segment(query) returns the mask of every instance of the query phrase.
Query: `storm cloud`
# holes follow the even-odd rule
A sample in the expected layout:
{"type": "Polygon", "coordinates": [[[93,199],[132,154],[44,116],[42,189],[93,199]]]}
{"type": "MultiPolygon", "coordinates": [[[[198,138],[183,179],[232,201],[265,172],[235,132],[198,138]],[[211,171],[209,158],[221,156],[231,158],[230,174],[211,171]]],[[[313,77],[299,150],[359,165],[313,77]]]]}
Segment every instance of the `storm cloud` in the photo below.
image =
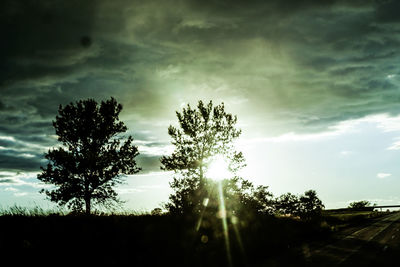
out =
{"type": "MultiPolygon", "coordinates": [[[[0,43],[0,136],[7,137],[0,140],[0,169],[33,170],[40,165],[41,154],[56,143],[51,122],[55,118],[59,105],[90,97],[99,100],[113,96],[124,105],[122,116],[131,134],[143,141],[160,141],[161,148],[166,146],[167,126],[175,120],[174,111],[180,109],[182,103],[196,103],[198,99],[221,101],[247,125],[243,130],[264,135],[273,135],[289,132],[311,132],[322,131],[342,121],[379,113],[400,114],[399,94],[400,71],[399,66],[400,28],[397,1],[321,1],[313,0],[291,1],[241,1],[237,0],[175,1],[104,1],[5,0],[0,3],[0,25],[1,39],[8,41],[0,43]]],[[[158,155],[144,153],[141,162],[148,171],[159,169],[158,155]]]]}

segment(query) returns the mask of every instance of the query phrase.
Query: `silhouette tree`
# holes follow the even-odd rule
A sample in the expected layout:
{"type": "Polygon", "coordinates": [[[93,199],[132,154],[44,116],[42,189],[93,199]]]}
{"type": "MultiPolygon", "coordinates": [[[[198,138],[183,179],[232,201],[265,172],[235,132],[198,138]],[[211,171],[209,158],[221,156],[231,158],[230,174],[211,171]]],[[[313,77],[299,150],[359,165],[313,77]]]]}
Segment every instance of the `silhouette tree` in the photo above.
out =
{"type": "Polygon", "coordinates": [[[172,143],[175,147],[174,152],[169,156],[163,156],[160,160],[163,165],[161,169],[170,171],[174,171],[176,175],[170,185],[176,193],[170,195],[170,202],[166,204],[166,208],[173,213],[196,212],[200,212],[201,207],[209,192],[207,188],[210,184],[207,180],[206,172],[212,160],[215,156],[220,155],[226,160],[229,170],[233,176],[238,170],[244,166],[244,158],[241,152],[236,152],[232,142],[240,136],[241,130],[235,128],[237,117],[225,112],[225,108],[223,103],[213,107],[212,101],[206,104],[199,100],[196,110],[189,105],[180,112],[176,112],[180,129],[169,125],[168,132],[172,139],[172,143]]]}
{"type": "Polygon", "coordinates": [[[114,186],[123,182],[123,174],[133,174],[139,172],[140,168],[136,164],[135,157],[139,154],[137,147],[132,144],[134,138],[130,136],[124,141],[117,135],[124,132],[128,129],[119,119],[119,114],[122,109],[122,105],[112,98],[106,101],[102,101],[100,105],[94,99],[83,100],[64,106],[60,105],[58,115],[53,123],[58,139],[63,145],[59,147],[49,150],[45,157],[49,162],[46,168],[41,167],[42,173],[38,175],[38,179],[47,184],[51,184],[55,187],[50,190],[43,189],[39,192],[46,194],[50,200],[61,205],[66,205],[76,211],[82,211],[84,205],[86,214],[90,214],[93,205],[98,205],[109,207],[119,202],[114,186]]]}
{"type": "Polygon", "coordinates": [[[282,195],[278,198],[277,198],[275,202],[275,206],[276,212],[281,214],[286,215],[298,216],[300,212],[300,202],[298,196],[288,192],[288,193],[282,195]]]}
{"type": "Polygon", "coordinates": [[[308,190],[299,198],[300,204],[300,217],[304,219],[312,219],[316,218],[320,216],[323,208],[325,207],[320,199],[319,199],[315,190],[308,190]]]}
{"type": "Polygon", "coordinates": [[[366,200],[361,200],[363,201],[359,201],[351,202],[348,207],[348,208],[356,210],[362,210],[366,208],[366,207],[371,205],[371,202],[370,202],[366,200]]]}
{"type": "Polygon", "coordinates": [[[294,216],[298,216],[303,219],[307,220],[316,218],[321,215],[321,212],[324,206],[321,200],[319,199],[315,190],[308,190],[302,195],[298,196],[291,193],[287,193],[282,195],[276,199],[275,204],[275,209],[277,213],[294,216]]]}
{"type": "Polygon", "coordinates": [[[253,203],[255,203],[256,210],[261,213],[272,215],[274,212],[274,205],[273,194],[269,191],[268,190],[269,186],[260,185],[253,189],[252,194],[253,203]]]}
{"type": "Polygon", "coordinates": [[[244,215],[266,214],[272,215],[274,211],[274,205],[273,194],[268,190],[268,186],[260,185],[256,187],[254,184],[249,181],[238,177],[234,177],[236,178],[231,179],[227,185],[227,191],[226,195],[229,200],[228,206],[231,205],[236,214],[241,215],[239,214],[247,213],[244,215]]]}
{"type": "MultiPolygon", "coordinates": [[[[201,218],[204,223],[202,224],[198,224],[197,227],[204,226],[210,230],[210,225],[219,225],[214,223],[222,217],[229,218],[231,222],[235,221],[237,219],[243,222],[248,222],[254,219],[259,215],[273,215],[273,197],[272,193],[268,191],[268,187],[261,185],[257,187],[247,180],[237,176],[235,177],[218,181],[207,179],[206,187],[201,190],[203,192],[207,192],[206,198],[203,201],[203,206],[201,212],[201,218]],[[220,202],[223,197],[223,203],[220,202]]],[[[220,231],[219,227],[216,231],[220,231]]]]}

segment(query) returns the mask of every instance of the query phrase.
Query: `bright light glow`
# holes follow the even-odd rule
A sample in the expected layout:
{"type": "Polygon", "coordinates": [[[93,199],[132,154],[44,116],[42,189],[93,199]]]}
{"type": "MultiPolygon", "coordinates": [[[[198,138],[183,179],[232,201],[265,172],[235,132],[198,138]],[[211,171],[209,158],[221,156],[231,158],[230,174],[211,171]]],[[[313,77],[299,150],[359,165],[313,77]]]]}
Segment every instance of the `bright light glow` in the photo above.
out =
{"type": "Polygon", "coordinates": [[[387,177],[389,177],[393,174],[389,173],[378,173],[377,176],[377,178],[383,179],[387,177]]]}
{"type": "Polygon", "coordinates": [[[223,230],[227,255],[227,258],[229,266],[232,266],[232,260],[230,246],[229,235],[229,231],[227,221],[227,214],[224,197],[222,185],[221,183],[218,184],[219,198],[219,214],[218,214],[222,221],[223,230]]]}
{"type": "Polygon", "coordinates": [[[227,162],[223,156],[222,155],[218,155],[213,158],[212,158],[207,170],[206,175],[206,177],[217,181],[221,181],[221,180],[229,178],[231,176],[231,172],[229,170],[229,166],[227,162]]]}
{"type": "Polygon", "coordinates": [[[209,200],[209,198],[205,198],[203,201],[203,206],[206,206],[204,207],[208,206],[209,200]]]}

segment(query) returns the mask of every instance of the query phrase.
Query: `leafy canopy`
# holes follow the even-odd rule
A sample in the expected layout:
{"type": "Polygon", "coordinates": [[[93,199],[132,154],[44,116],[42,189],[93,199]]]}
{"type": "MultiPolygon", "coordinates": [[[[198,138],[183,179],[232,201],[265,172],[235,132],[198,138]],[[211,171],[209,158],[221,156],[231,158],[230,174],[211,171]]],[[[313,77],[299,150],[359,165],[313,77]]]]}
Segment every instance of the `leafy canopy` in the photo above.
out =
{"type": "Polygon", "coordinates": [[[351,202],[348,207],[348,208],[353,209],[363,209],[369,206],[371,206],[371,202],[366,200],[363,200],[359,201],[351,202]]]}
{"type": "Polygon", "coordinates": [[[175,147],[174,152],[169,156],[162,156],[161,161],[163,170],[174,171],[176,175],[170,185],[175,190],[175,194],[170,195],[170,202],[166,207],[171,212],[199,211],[204,199],[207,198],[207,180],[206,173],[213,159],[217,156],[221,156],[226,160],[229,171],[234,175],[241,168],[245,165],[243,154],[235,150],[234,145],[234,141],[241,135],[241,130],[235,128],[237,121],[237,117],[225,112],[225,107],[223,103],[214,107],[212,101],[206,104],[199,100],[197,108],[192,108],[189,104],[184,108],[182,112],[176,112],[179,124],[179,128],[172,126],[168,127],[168,132],[172,139],[172,143],[175,147]]]}
{"type": "Polygon", "coordinates": [[[82,211],[84,204],[86,213],[90,213],[93,204],[107,207],[119,202],[114,186],[123,182],[123,174],[133,174],[139,172],[140,168],[136,164],[135,158],[139,153],[137,147],[133,145],[133,139],[130,135],[125,141],[117,135],[126,131],[127,127],[119,119],[119,115],[122,109],[122,105],[112,98],[99,104],[93,99],[82,100],[75,103],[70,103],[64,107],[60,105],[56,120],[52,122],[59,140],[63,146],[49,150],[45,157],[49,162],[46,168],[41,167],[42,173],[38,175],[38,179],[45,183],[55,185],[51,190],[40,190],[46,194],[50,200],[61,205],[66,205],[76,211],[82,211]]]}
{"type": "Polygon", "coordinates": [[[278,214],[295,216],[299,216],[300,218],[309,220],[321,217],[321,213],[325,206],[320,199],[319,199],[315,190],[308,190],[302,195],[298,196],[291,193],[287,193],[282,195],[276,199],[275,204],[275,209],[278,214]]]}

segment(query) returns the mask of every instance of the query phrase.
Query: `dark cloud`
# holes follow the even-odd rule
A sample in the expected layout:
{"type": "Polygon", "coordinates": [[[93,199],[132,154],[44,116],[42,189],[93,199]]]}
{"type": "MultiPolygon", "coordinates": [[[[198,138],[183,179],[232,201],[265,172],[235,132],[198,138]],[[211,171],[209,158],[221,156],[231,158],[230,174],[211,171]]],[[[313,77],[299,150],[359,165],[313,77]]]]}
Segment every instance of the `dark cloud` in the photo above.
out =
{"type": "Polygon", "coordinates": [[[57,77],[71,67],[84,63],[90,57],[94,55],[82,46],[81,41],[82,36],[90,36],[92,32],[97,1],[37,1],[29,0],[17,1],[7,0],[1,2],[1,30],[4,40],[8,40],[0,44],[1,73],[0,80],[4,86],[16,82],[29,81],[45,77],[57,77]]]}
{"type": "Polygon", "coordinates": [[[39,171],[42,164],[41,160],[44,156],[41,154],[31,154],[25,155],[28,153],[23,153],[10,149],[0,150],[0,169],[7,171],[39,171]]]}
{"type": "Polygon", "coordinates": [[[379,0],[378,2],[377,0],[376,14],[377,20],[380,22],[387,23],[396,22],[400,22],[400,16],[397,11],[398,10],[400,9],[400,2],[399,2],[395,0],[379,0]]]}
{"type": "Polygon", "coordinates": [[[160,157],[162,156],[154,156],[144,155],[142,154],[138,156],[137,161],[138,166],[142,168],[142,171],[139,173],[146,174],[144,173],[156,172],[160,171],[160,165],[161,167],[160,161],[160,157]]]}
{"type": "Polygon", "coordinates": [[[0,184],[3,183],[13,183],[16,182],[12,179],[8,178],[1,178],[0,176],[0,184]]]}
{"type": "Polygon", "coordinates": [[[13,140],[0,139],[0,146],[3,147],[7,148],[8,147],[13,147],[15,146],[15,142],[11,141],[13,140]]]}
{"type": "Polygon", "coordinates": [[[0,99],[0,111],[5,110],[7,107],[0,99]]]}
{"type": "MultiPolygon", "coordinates": [[[[233,0],[152,1],[98,0],[94,1],[6,0],[0,3],[0,25],[1,39],[8,41],[0,43],[0,136],[13,136],[17,142],[1,139],[0,145],[10,150],[0,158],[1,166],[17,169],[21,168],[34,169],[40,158],[19,158],[18,150],[33,151],[32,146],[49,147],[56,143],[51,122],[55,117],[59,105],[90,97],[100,100],[113,96],[124,105],[122,117],[135,137],[141,140],[157,140],[145,146],[152,147],[163,146],[167,133],[166,127],[176,119],[174,112],[183,103],[212,98],[216,102],[225,101],[238,116],[249,125],[249,131],[256,129],[264,134],[277,134],[287,131],[321,131],[340,121],[383,112],[398,114],[400,106],[399,31],[398,1],[291,0],[255,0],[251,1],[233,0]],[[276,128],[265,123],[276,123],[276,128]]],[[[142,155],[139,161],[145,171],[159,170],[159,157],[142,155]]]]}

